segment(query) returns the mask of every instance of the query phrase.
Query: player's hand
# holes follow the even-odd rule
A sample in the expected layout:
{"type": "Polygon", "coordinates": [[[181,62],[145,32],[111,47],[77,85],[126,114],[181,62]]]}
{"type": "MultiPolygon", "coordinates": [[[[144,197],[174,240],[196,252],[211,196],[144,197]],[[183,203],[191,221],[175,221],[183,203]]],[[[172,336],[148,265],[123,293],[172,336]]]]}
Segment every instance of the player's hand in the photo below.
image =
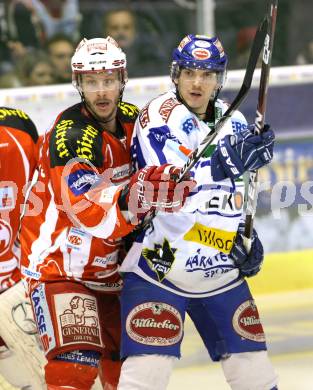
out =
{"type": "Polygon", "coordinates": [[[250,277],[256,275],[260,271],[264,256],[263,246],[261,242],[258,237],[257,232],[253,229],[251,244],[251,249],[249,255],[247,252],[243,243],[244,223],[240,223],[238,229],[236,238],[232,249],[230,253],[230,257],[234,260],[235,264],[239,269],[241,275],[245,277],[250,277]]]}
{"type": "Polygon", "coordinates": [[[161,211],[172,213],[177,211],[184,205],[186,198],[191,190],[197,183],[188,176],[184,177],[182,181],[178,184],[175,180],[181,168],[169,164],[165,164],[160,166],[148,166],[138,171],[132,176],[128,185],[121,195],[122,198],[120,204],[124,202],[131,213],[141,220],[148,212],[161,211]]]}
{"type": "Polygon", "coordinates": [[[215,150],[212,155],[211,164],[212,177],[216,181],[222,180],[228,177],[228,178],[235,179],[239,177],[246,171],[252,171],[260,168],[269,163],[273,157],[273,151],[275,136],[269,125],[265,125],[261,134],[259,135],[254,134],[254,125],[233,135],[228,135],[219,141],[215,150]]]}

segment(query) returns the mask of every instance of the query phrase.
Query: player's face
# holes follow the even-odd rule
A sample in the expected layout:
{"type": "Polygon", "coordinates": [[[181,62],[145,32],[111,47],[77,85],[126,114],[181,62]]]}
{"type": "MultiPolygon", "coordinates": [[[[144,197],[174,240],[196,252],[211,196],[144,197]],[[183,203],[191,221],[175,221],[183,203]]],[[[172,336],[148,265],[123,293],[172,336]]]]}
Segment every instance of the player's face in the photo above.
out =
{"type": "Polygon", "coordinates": [[[216,73],[208,70],[196,69],[185,68],[181,70],[179,77],[175,81],[178,86],[178,90],[182,98],[195,113],[202,114],[205,112],[211,96],[214,91],[217,87],[217,77],[216,73]]]}
{"type": "Polygon", "coordinates": [[[120,80],[118,71],[105,71],[97,73],[90,73],[82,74],[81,83],[81,89],[88,107],[97,118],[101,121],[107,122],[115,117],[115,115],[122,85],[120,80]]]}

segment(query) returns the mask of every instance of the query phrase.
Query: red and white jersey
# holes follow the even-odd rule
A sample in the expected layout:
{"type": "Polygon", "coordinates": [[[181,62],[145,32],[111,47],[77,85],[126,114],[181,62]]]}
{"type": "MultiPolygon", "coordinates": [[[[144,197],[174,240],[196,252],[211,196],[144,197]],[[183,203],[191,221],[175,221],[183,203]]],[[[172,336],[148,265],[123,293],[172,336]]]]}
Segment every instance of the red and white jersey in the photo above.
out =
{"type": "Polygon", "coordinates": [[[30,209],[23,219],[21,239],[22,252],[21,269],[22,276],[28,282],[43,281],[75,280],[83,283],[87,286],[102,291],[118,291],[121,287],[121,280],[117,271],[121,255],[121,239],[135,227],[126,221],[117,203],[120,192],[131,174],[130,143],[134,125],[138,110],[136,106],[121,101],[118,106],[117,117],[118,130],[115,135],[103,129],[97,121],[89,115],[82,103],[72,106],[60,114],[52,128],[45,136],[39,162],[39,180],[31,190],[28,202],[30,209]]]}
{"type": "Polygon", "coordinates": [[[37,163],[37,148],[38,134],[35,126],[27,114],[20,110],[4,107],[0,107],[0,292],[11,286],[20,279],[20,274],[18,268],[19,258],[19,254],[14,244],[16,240],[20,224],[20,219],[23,208],[26,188],[34,173],[37,163]]]}

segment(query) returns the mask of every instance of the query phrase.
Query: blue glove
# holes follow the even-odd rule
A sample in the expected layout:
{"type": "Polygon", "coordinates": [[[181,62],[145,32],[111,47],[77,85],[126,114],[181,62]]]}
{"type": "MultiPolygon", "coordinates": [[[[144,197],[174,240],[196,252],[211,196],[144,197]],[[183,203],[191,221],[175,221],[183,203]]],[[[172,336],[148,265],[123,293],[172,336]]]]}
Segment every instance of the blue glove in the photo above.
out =
{"type": "Polygon", "coordinates": [[[264,256],[263,246],[261,242],[258,237],[257,233],[254,228],[253,230],[250,253],[248,255],[244,245],[242,236],[244,232],[244,223],[240,223],[238,229],[236,238],[232,249],[230,253],[230,257],[234,260],[235,264],[239,269],[241,275],[245,277],[250,277],[256,275],[260,271],[264,256]]]}
{"type": "Polygon", "coordinates": [[[219,141],[215,150],[212,155],[211,162],[211,169],[213,180],[218,181],[228,178],[235,179],[241,176],[246,171],[252,171],[258,169],[267,164],[272,160],[274,143],[275,136],[269,125],[265,125],[263,131],[260,135],[255,135],[253,131],[255,125],[253,125],[233,135],[228,135],[219,141]]]}

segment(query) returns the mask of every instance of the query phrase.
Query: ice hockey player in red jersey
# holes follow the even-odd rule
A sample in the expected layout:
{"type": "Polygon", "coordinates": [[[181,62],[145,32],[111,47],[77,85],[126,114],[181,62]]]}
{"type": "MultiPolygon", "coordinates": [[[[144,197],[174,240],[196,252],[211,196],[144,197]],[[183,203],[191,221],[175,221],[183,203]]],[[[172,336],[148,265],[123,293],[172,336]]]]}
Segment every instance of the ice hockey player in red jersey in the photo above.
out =
{"type": "MultiPolygon", "coordinates": [[[[20,251],[17,239],[20,225],[20,220],[25,200],[25,193],[34,173],[37,163],[37,155],[38,135],[36,127],[28,115],[21,110],[7,107],[0,107],[0,300],[4,301],[5,293],[21,280],[21,278],[18,266],[20,259],[20,251]]],[[[8,349],[5,335],[0,332],[0,373],[12,386],[22,387],[30,384],[23,367],[20,366],[20,376],[16,376],[16,368],[17,362],[16,357],[12,350],[8,349]]],[[[1,322],[4,322],[3,314],[0,308],[0,314],[1,322]]]]}
{"type": "Polygon", "coordinates": [[[137,107],[121,100],[127,77],[125,55],[112,38],[82,39],[72,59],[73,83],[81,97],[81,102],[60,113],[50,131],[45,135],[39,165],[39,180],[30,193],[29,206],[41,210],[36,217],[26,216],[23,221],[22,232],[22,253],[21,272],[27,285],[41,340],[48,362],[45,367],[45,377],[48,389],[91,389],[98,372],[105,388],[115,389],[119,378],[120,311],[118,294],[122,285],[118,269],[123,256],[122,238],[134,229],[139,221],[136,217],[139,206],[140,218],[150,210],[161,208],[170,213],[182,204],[193,182],[186,180],[182,185],[187,187],[180,198],[175,195],[176,185],[171,174],[176,168],[167,164],[163,166],[146,168],[131,177],[130,146],[134,123],[138,113],[137,107]],[[149,189],[150,202],[140,191],[145,187],[149,189]]]}
{"type": "Polygon", "coordinates": [[[35,125],[26,113],[20,110],[4,107],[0,107],[0,176],[1,180],[0,187],[0,292],[5,290],[17,282],[21,278],[17,267],[18,259],[15,253],[15,249],[14,244],[19,230],[21,211],[24,203],[26,187],[31,179],[35,169],[37,161],[37,148],[38,134],[35,125]]]}

